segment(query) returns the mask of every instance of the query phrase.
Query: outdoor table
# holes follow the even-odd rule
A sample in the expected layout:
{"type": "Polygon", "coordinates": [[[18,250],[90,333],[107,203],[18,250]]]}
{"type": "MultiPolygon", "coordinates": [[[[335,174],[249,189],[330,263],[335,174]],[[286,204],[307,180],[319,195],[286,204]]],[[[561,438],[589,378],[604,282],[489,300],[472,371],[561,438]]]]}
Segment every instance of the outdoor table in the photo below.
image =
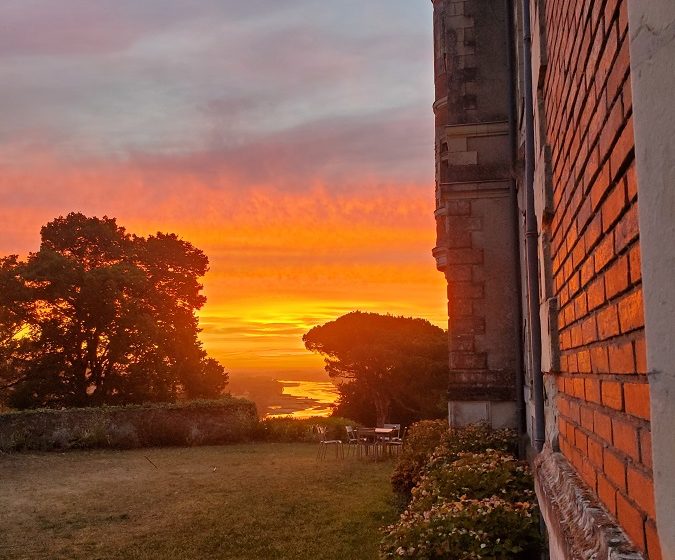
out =
{"type": "Polygon", "coordinates": [[[384,455],[384,445],[377,445],[383,442],[386,437],[394,435],[398,431],[394,428],[357,428],[357,436],[360,440],[364,439],[365,455],[369,456],[369,450],[372,446],[376,459],[380,454],[380,450],[384,455]]]}

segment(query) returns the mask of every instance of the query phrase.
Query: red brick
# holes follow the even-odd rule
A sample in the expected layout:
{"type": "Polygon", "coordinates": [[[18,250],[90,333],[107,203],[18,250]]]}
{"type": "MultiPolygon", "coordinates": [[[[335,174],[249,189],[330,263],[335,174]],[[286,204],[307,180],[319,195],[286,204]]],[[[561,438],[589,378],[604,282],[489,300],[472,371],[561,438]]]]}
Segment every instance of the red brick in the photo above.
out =
{"type": "Polygon", "coordinates": [[[584,234],[586,247],[589,249],[594,246],[602,234],[602,214],[598,213],[589,223],[586,230],[584,234]]]}
{"type": "Polygon", "coordinates": [[[616,253],[620,253],[626,247],[638,237],[639,233],[638,208],[638,204],[634,203],[619,222],[614,230],[614,249],[616,253]]]}
{"type": "Polygon", "coordinates": [[[594,413],[594,432],[608,443],[612,444],[612,434],[611,421],[610,417],[603,413],[596,410],[594,413]]]}
{"type": "Polygon", "coordinates": [[[651,434],[649,430],[643,429],[639,433],[640,443],[640,457],[641,463],[651,470],[652,467],[652,453],[651,434]]]}
{"type": "Polygon", "coordinates": [[[577,293],[580,288],[580,275],[576,272],[568,281],[567,285],[569,293],[571,297],[577,293]]]}
{"type": "Polygon", "coordinates": [[[570,329],[571,341],[572,347],[575,348],[581,346],[583,343],[583,335],[581,325],[577,324],[570,329]]]}
{"type": "Polygon", "coordinates": [[[579,450],[583,452],[584,455],[587,455],[588,451],[587,447],[588,443],[588,439],[586,435],[579,429],[575,427],[574,436],[575,440],[575,445],[579,450]]]}
{"type": "Polygon", "coordinates": [[[637,196],[638,192],[638,187],[635,169],[635,164],[632,164],[626,172],[627,195],[630,202],[637,196]]]}
{"type": "Polygon", "coordinates": [[[605,236],[593,252],[595,271],[598,272],[604,268],[612,259],[614,256],[614,246],[613,233],[610,233],[605,236]]]}
{"type": "Polygon", "coordinates": [[[594,422],[593,417],[593,410],[585,406],[580,406],[580,419],[582,427],[590,432],[593,432],[593,426],[594,422]]]}
{"type": "MultiPolygon", "coordinates": [[[[583,261],[586,257],[586,247],[585,242],[583,237],[581,237],[576,244],[572,252],[572,264],[573,268],[577,268],[583,261]]],[[[572,234],[568,232],[568,238],[572,234]]]]}
{"type": "Polygon", "coordinates": [[[595,316],[592,316],[587,319],[583,321],[581,326],[583,343],[585,345],[595,342],[597,339],[597,333],[596,320],[595,316]]]}
{"type": "Polygon", "coordinates": [[[601,385],[602,401],[603,405],[607,406],[616,410],[622,410],[623,406],[622,397],[622,386],[620,383],[608,381],[603,381],[601,385]]]}
{"type": "Polygon", "coordinates": [[[568,372],[568,357],[564,354],[560,356],[560,366],[561,372],[568,372]]]}
{"type": "Polygon", "coordinates": [[[584,380],[585,388],[585,395],[587,401],[599,404],[601,403],[600,385],[600,381],[593,379],[587,378],[584,380]]]}
{"type": "MultiPolygon", "coordinates": [[[[581,350],[577,355],[578,372],[582,373],[590,373],[592,372],[590,352],[587,350],[581,350]]],[[[580,385],[583,391],[583,380],[579,380],[582,381],[580,385]]]]}
{"type": "Polygon", "coordinates": [[[629,383],[631,384],[625,384],[623,388],[624,392],[625,406],[626,413],[646,420],[650,420],[650,392],[648,383],[638,384],[629,383]]]}
{"type": "Polygon", "coordinates": [[[602,470],[603,466],[603,451],[604,447],[602,443],[592,437],[588,438],[588,455],[589,459],[594,466],[601,470],[602,470]]]}
{"type": "Polygon", "coordinates": [[[636,373],[635,361],[632,342],[628,341],[609,345],[608,349],[609,357],[610,372],[616,374],[627,374],[636,373]]]}
{"type": "Polygon", "coordinates": [[[633,285],[641,280],[641,255],[640,246],[636,245],[631,249],[629,253],[630,273],[630,281],[633,285]]]}
{"type": "Polygon", "coordinates": [[[632,118],[629,117],[625,127],[615,145],[611,153],[610,160],[610,171],[613,176],[617,176],[621,169],[626,163],[631,161],[633,157],[634,143],[634,135],[632,118]]]}
{"type": "Polygon", "coordinates": [[[590,192],[590,197],[592,205],[592,210],[595,211],[599,206],[610,184],[609,169],[609,162],[603,166],[600,173],[596,178],[590,192]]]}
{"type": "Polygon", "coordinates": [[[628,256],[623,256],[608,269],[605,275],[606,297],[610,299],[621,292],[627,289],[629,283],[628,260],[628,256]]]}
{"type": "Polygon", "coordinates": [[[604,231],[609,231],[621,214],[626,206],[627,202],[625,186],[623,182],[619,182],[616,186],[610,193],[602,205],[602,222],[604,231]]]}
{"type": "Polygon", "coordinates": [[[600,152],[603,157],[611,151],[610,149],[619,134],[624,123],[622,103],[616,103],[612,104],[614,97],[608,100],[611,107],[608,117],[603,127],[600,135],[599,146],[600,152]]]}
{"type": "Polygon", "coordinates": [[[617,516],[619,523],[626,532],[634,544],[641,550],[645,551],[644,526],[642,515],[638,509],[619,493],[617,496],[617,516]]]}
{"type": "Polygon", "coordinates": [[[618,307],[619,319],[622,333],[626,333],[638,328],[644,327],[644,314],[643,307],[642,290],[639,289],[625,297],[619,302],[618,307]]]}
{"type": "Polygon", "coordinates": [[[586,286],[590,280],[594,277],[595,273],[594,266],[594,260],[590,257],[582,266],[580,271],[581,285],[586,286]]]}
{"type": "Polygon", "coordinates": [[[652,479],[630,465],[627,470],[627,478],[628,496],[652,519],[656,519],[654,499],[654,488],[652,479]]]}
{"type": "Polygon", "coordinates": [[[588,310],[587,305],[587,297],[585,292],[581,292],[573,301],[574,308],[574,312],[576,317],[583,317],[587,314],[588,310]]]}
{"type": "Polygon", "coordinates": [[[615,448],[623,452],[634,460],[639,461],[639,455],[638,432],[637,428],[631,423],[617,418],[613,418],[612,421],[613,442],[615,448]]]}
{"type": "Polygon", "coordinates": [[[626,487],[626,468],[623,461],[608,449],[603,449],[603,458],[604,472],[610,481],[620,490],[625,491],[626,487]]]}
{"type": "MultiPolygon", "coordinates": [[[[624,80],[629,67],[628,41],[624,39],[619,46],[617,57],[611,67],[607,82],[607,97],[609,104],[613,101],[619,90],[624,80]]],[[[619,28],[619,36],[621,36],[621,31],[619,28]]]]}
{"type": "Polygon", "coordinates": [[[597,486],[598,496],[607,509],[614,515],[616,515],[616,495],[617,493],[615,488],[604,476],[600,475],[598,477],[597,486]]]}
{"type": "Polygon", "coordinates": [[[591,357],[592,373],[610,373],[609,364],[608,352],[607,347],[603,346],[595,346],[597,347],[592,347],[590,351],[591,357]]]}
{"type": "Polygon", "coordinates": [[[645,525],[645,532],[648,556],[649,556],[649,560],[662,560],[662,556],[659,539],[656,527],[653,521],[648,521],[645,525]]]}
{"type": "Polygon", "coordinates": [[[618,309],[616,305],[610,305],[598,313],[597,320],[599,339],[604,340],[620,334],[620,329],[618,313],[618,309]]]}
{"type": "Polygon", "coordinates": [[[634,341],[635,348],[636,366],[637,373],[648,373],[646,353],[646,347],[644,338],[639,338],[634,341]]]}
{"type": "Polygon", "coordinates": [[[602,277],[590,284],[587,294],[588,298],[588,306],[589,310],[593,310],[603,305],[605,301],[604,280],[602,277]]]}

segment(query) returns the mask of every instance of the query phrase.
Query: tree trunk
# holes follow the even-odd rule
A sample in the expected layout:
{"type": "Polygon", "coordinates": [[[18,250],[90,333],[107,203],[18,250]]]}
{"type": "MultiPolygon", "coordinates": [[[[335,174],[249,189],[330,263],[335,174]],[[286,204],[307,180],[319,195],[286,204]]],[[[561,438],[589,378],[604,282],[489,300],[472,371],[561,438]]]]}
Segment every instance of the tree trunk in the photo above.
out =
{"type": "Polygon", "coordinates": [[[374,401],[376,412],[376,423],[377,427],[383,427],[384,423],[387,423],[389,419],[389,412],[391,403],[391,399],[387,396],[374,392],[374,401]]]}

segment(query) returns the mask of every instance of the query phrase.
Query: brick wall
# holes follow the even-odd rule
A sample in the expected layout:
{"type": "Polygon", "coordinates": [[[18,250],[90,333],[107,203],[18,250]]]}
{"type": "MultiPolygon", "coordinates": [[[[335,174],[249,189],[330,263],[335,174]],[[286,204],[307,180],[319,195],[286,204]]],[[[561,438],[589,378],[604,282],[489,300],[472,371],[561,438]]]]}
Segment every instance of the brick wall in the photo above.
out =
{"type": "Polygon", "coordinates": [[[558,299],[558,328],[560,351],[560,372],[554,372],[558,389],[557,403],[560,449],[637,546],[653,560],[660,558],[656,534],[652,476],[649,412],[649,386],[647,381],[638,220],[638,187],[635,174],[628,38],[627,0],[558,0],[538,3],[546,71],[539,76],[539,122],[543,124],[543,137],[550,150],[552,211],[544,226],[544,235],[550,239],[550,294],[558,299]]]}

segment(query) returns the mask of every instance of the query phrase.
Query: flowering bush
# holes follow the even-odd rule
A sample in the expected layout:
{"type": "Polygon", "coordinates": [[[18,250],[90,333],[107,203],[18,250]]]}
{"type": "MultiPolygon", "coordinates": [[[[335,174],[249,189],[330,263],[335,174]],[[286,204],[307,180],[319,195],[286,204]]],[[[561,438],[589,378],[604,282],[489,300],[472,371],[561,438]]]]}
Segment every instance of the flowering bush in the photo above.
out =
{"type": "Polygon", "coordinates": [[[517,449],[517,435],[514,430],[506,429],[494,430],[485,423],[475,424],[460,428],[448,429],[447,421],[420,421],[410,428],[400,456],[391,478],[392,485],[395,492],[409,497],[412,489],[419,481],[423,473],[443,464],[446,468],[459,458],[460,453],[470,452],[477,453],[490,449],[498,450],[507,453],[515,453],[517,449]]]}
{"type": "Polygon", "coordinates": [[[438,503],[429,510],[422,512],[406,510],[397,524],[389,526],[381,545],[380,556],[382,560],[394,558],[414,558],[418,560],[464,560],[525,558],[537,551],[540,543],[538,515],[536,505],[528,501],[515,503],[495,497],[478,500],[463,498],[459,501],[438,503]]]}
{"type": "Polygon", "coordinates": [[[527,466],[512,455],[517,449],[517,437],[513,430],[492,430],[487,424],[476,424],[459,429],[441,430],[441,426],[415,425],[411,433],[416,436],[411,445],[404,449],[392,479],[395,490],[411,492],[412,500],[398,523],[387,528],[380,549],[380,559],[409,557],[418,560],[508,560],[534,557],[540,547],[539,514],[534,496],[532,477],[527,466]]]}
{"type": "Polygon", "coordinates": [[[511,429],[492,429],[487,423],[479,423],[453,429],[444,434],[431,456],[429,468],[434,468],[434,465],[449,464],[457,460],[460,454],[468,452],[475,453],[480,453],[491,449],[515,455],[517,451],[517,433],[511,429]]]}
{"type": "Polygon", "coordinates": [[[478,500],[495,496],[514,502],[534,499],[533,482],[528,466],[513,457],[500,451],[490,450],[483,453],[460,453],[458,459],[448,466],[437,463],[431,467],[427,467],[418,484],[412,491],[412,501],[409,508],[414,511],[428,511],[434,505],[443,501],[456,501],[463,497],[478,500]]]}
{"type": "Polygon", "coordinates": [[[449,428],[446,420],[424,420],[414,424],[409,428],[399,456],[392,475],[391,480],[394,491],[405,496],[409,496],[411,490],[417,482],[422,471],[434,449],[438,446],[449,428]]]}

